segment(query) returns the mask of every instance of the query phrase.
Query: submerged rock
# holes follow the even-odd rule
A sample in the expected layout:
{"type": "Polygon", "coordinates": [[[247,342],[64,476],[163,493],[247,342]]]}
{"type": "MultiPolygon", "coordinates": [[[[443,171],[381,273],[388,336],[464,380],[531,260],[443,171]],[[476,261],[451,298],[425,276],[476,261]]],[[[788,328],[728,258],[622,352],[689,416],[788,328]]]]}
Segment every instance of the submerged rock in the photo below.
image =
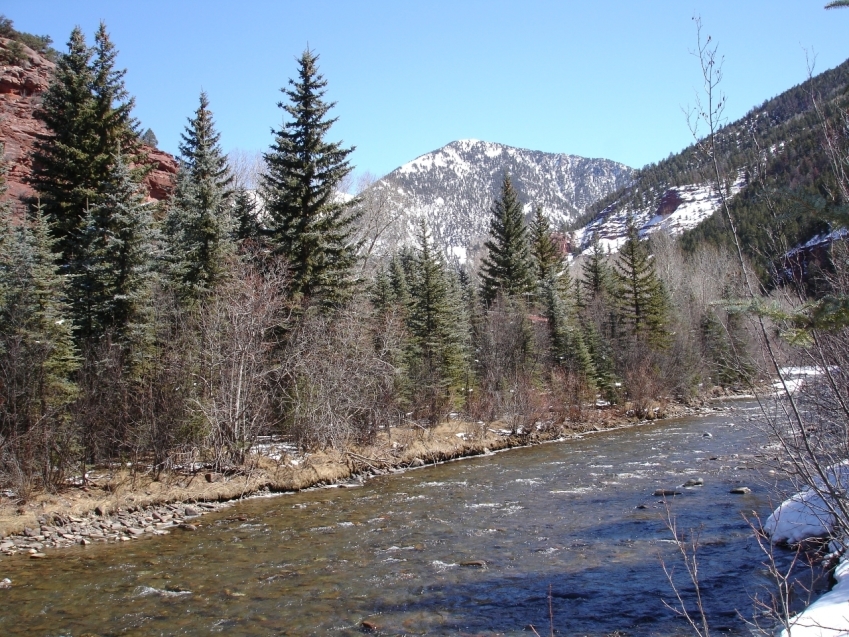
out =
{"type": "Polygon", "coordinates": [[[686,487],[703,486],[704,482],[703,478],[693,478],[688,480],[681,486],[686,487]]]}
{"type": "Polygon", "coordinates": [[[751,489],[749,487],[743,486],[738,486],[740,487],[735,487],[730,490],[729,493],[734,494],[746,494],[751,493],[751,489]]]}
{"type": "Polygon", "coordinates": [[[658,489],[654,491],[653,496],[657,497],[664,496],[675,496],[680,495],[682,493],[674,490],[664,489],[658,489]]]}

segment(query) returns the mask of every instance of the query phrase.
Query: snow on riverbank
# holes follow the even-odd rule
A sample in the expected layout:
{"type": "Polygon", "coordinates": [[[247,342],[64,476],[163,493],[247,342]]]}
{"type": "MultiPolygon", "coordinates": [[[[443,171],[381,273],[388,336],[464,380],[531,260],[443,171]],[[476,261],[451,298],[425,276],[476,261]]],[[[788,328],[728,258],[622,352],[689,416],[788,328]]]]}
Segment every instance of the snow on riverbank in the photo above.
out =
{"type": "MultiPolygon", "coordinates": [[[[785,501],[771,514],[764,526],[764,530],[773,542],[794,544],[810,538],[826,538],[833,534],[835,519],[823,495],[824,490],[821,483],[817,489],[808,488],[785,501]]],[[[790,631],[783,630],[780,637],[834,637],[849,635],[849,562],[845,553],[833,574],[837,582],[831,590],[791,619],[790,631]]],[[[827,479],[837,493],[845,494],[849,476],[849,462],[845,461],[828,469],[827,479]]]]}

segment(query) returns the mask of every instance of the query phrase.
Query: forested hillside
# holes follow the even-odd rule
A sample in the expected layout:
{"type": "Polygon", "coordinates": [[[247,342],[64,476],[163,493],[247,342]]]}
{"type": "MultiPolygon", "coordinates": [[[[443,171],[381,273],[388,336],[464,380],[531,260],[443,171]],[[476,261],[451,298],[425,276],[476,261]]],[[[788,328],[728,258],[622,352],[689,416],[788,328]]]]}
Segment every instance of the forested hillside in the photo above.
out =
{"type": "MultiPolygon", "coordinates": [[[[739,220],[739,232],[748,254],[758,265],[765,276],[770,266],[770,255],[776,255],[826,229],[827,224],[811,212],[811,206],[804,204],[805,197],[834,191],[833,178],[824,149],[823,119],[835,126],[849,86],[849,65],[849,60],[796,86],[754,108],[744,117],[721,128],[717,136],[717,157],[728,184],[736,184],[732,201],[733,212],[739,220]]],[[[657,215],[662,218],[674,212],[675,206],[664,205],[670,197],[670,190],[693,185],[709,190],[711,178],[705,157],[695,143],[682,151],[637,171],[633,183],[596,202],[573,227],[590,229],[581,235],[583,247],[589,246],[589,236],[594,230],[607,237],[606,224],[624,213],[633,213],[642,225],[657,215]]],[[[721,216],[711,214],[717,207],[705,207],[705,218],[695,227],[684,231],[682,243],[690,253],[705,243],[729,246],[729,234],[721,216]]]]}

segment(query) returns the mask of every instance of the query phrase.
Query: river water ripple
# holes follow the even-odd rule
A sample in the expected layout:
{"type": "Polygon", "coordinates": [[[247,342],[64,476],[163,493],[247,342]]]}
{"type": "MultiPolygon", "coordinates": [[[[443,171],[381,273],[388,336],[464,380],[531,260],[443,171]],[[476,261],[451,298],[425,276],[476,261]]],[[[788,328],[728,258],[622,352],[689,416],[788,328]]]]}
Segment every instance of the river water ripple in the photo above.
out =
{"type": "Polygon", "coordinates": [[[547,635],[549,585],[557,635],[687,635],[686,625],[661,603],[674,598],[660,566],[660,556],[675,564],[674,548],[662,519],[664,508],[654,489],[678,487],[689,478],[703,477],[705,486],[682,489],[671,505],[683,529],[701,527],[700,567],[706,603],[715,631],[749,634],[736,612],[751,616],[751,596],[767,583],[758,547],[742,515],[768,514],[772,506],[754,468],[758,455],[770,452],[746,420],[758,414],[753,402],[735,401],[728,409],[705,417],[679,419],[446,464],[374,479],[357,489],[325,489],[248,501],[203,519],[200,531],[134,541],[131,545],[95,545],[50,553],[47,561],[13,557],[0,560],[0,577],[10,577],[14,587],[0,592],[0,634],[57,636],[106,635],[359,635],[364,619],[387,635],[529,635],[529,623],[547,635]],[[742,483],[754,489],[750,495],[731,495],[729,489],[742,483]]]}

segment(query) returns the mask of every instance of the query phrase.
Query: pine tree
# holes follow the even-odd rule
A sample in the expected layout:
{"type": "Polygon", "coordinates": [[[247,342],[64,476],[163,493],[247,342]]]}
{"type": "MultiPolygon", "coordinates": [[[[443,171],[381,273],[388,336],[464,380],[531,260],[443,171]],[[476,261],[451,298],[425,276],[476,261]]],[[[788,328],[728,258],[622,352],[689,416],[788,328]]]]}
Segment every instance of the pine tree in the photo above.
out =
{"type": "Polygon", "coordinates": [[[139,143],[131,113],[133,104],[124,87],[123,72],[114,69],[117,54],[102,22],[95,37],[95,47],[89,48],[80,29],[74,28],[68,43],[68,52],[59,58],[53,80],[42,98],[42,104],[35,114],[47,127],[48,135],[36,142],[33,154],[33,175],[31,180],[43,203],[54,234],[61,261],[67,263],[74,259],[86,209],[97,200],[112,171],[114,159],[119,148],[136,164],[139,143]]]}
{"type": "Polygon", "coordinates": [[[158,148],[158,140],[154,132],[151,128],[147,128],[145,132],[140,137],[141,141],[147,145],[153,148],[158,148]]]}
{"type": "Polygon", "coordinates": [[[287,259],[292,279],[292,290],[298,295],[317,298],[325,305],[332,305],[347,297],[355,283],[354,269],[357,259],[358,245],[354,238],[354,225],[359,213],[355,213],[356,199],[344,202],[339,199],[336,190],[340,182],[352,169],[347,158],[354,148],[343,148],[341,142],[331,143],[324,140],[336,119],[327,117],[329,111],[335,104],[324,101],[327,83],[317,69],[318,56],[306,49],[299,60],[298,80],[289,80],[289,88],[281,89],[289,102],[278,104],[290,118],[275,134],[275,140],[265,157],[267,172],[262,179],[262,193],[265,200],[270,241],[275,252],[287,259]]]}
{"type": "Polygon", "coordinates": [[[552,271],[556,271],[562,262],[558,249],[552,238],[552,232],[548,218],[544,215],[541,206],[536,206],[530,227],[530,247],[535,269],[535,275],[538,285],[542,285],[552,271]]]}
{"type": "MultiPolygon", "coordinates": [[[[47,219],[39,205],[29,220],[12,222],[9,205],[0,203],[0,357],[0,435],[14,444],[16,436],[26,433],[38,424],[51,426],[61,419],[62,410],[75,396],[77,390],[70,377],[79,365],[74,347],[68,309],[62,300],[65,296],[66,277],[58,271],[47,219]]],[[[0,179],[0,198],[6,186],[0,179]]]]}
{"type": "Polygon", "coordinates": [[[531,258],[526,226],[524,222],[522,206],[508,174],[504,175],[500,195],[495,201],[491,209],[490,238],[485,244],[489,254],[482,260],[482,298],[487,303],[491,303],[500,292],[509,296],[520,295],[532,292],[534,288],[531,258]]]}
{"type": "Polygon", "coordinates": [[[263,228],[258,215],[256,200],[253,194],[246,189],[241,187],[236,189],[233,199],[233,230],[234,238],[241,244],[247,241],[256,242],[262,240],[263,228]]]}
{"type": "Polygon", "coordinates": [[[147,336],[150,285],[152,281],[156,241],[150,204],[146,203],[144,194],[123,157],[117,155],[112,171],[96,204],[88,209],[80,241],[81,248],[79,261],[72,263],[71,297],[78,337],[82,339],[96,338],[111,330],[127,348],[137,348],[143,344],[147,336]]]}
{"type": "Polygon", "coordinates": [[[594,232],[592,236],[591,245],[591,251],[587,256],[582,265],[582,284],[586,293],[587,302],[596,299],[604,297],[611,284],[611,274],[610,269],[605,260],[605,254],[601,247],[598,233],[594,232]]]}
{"type": "Polygon", "coordinates": [[[413,271],[409,281],[409,313],[407,319],[408,328],[411,335],[410,368],[447,392],[448,388],[462,382],[465,369],[464,342],[464,330],[465,324],[458,282],[448,272],[442,257],[434,248],[427,226],[422,222],[419,232],[413,271]]]}
{"type": "Polygon", "coordinates": [[[637,228],[633,219],[629,219],[627,230],[627,240],[620,250],[617,264],[614,272],[617,290],[618,313],[620,324],[625,325],[631,334],[644,336],[655,346],[664,347],[668,342],[669,336],[667,328],[669,308],[667,295],[662,283],[655,272],[654,263],[645,242],[640,241],[637,228]]]}
{"type": "Polygon", "coordinates": [[[552,358],[561,366],[583,376],[589,380],[593,380],[595,376],[595,371],[591,357],[584,341],[583,335],[575,315],[575,309],[563,299],[561,282],[551,272],[542,285],[545,311],[551,337],[552,358]]]}
{"type": "Polygon", "coordinates": [[[232,178],[229,174],[226,159],[219,145],[220,135],[216,132],[207,95],[201,91],[199,105],[194,118],[190,118],[180,145],[181,165],[164,228],[169,249],[170,275],[183,300],[193,300],[214,287],[225,275],[227,258],[234,250],[231,235],[230,203],[232,178]]]}

